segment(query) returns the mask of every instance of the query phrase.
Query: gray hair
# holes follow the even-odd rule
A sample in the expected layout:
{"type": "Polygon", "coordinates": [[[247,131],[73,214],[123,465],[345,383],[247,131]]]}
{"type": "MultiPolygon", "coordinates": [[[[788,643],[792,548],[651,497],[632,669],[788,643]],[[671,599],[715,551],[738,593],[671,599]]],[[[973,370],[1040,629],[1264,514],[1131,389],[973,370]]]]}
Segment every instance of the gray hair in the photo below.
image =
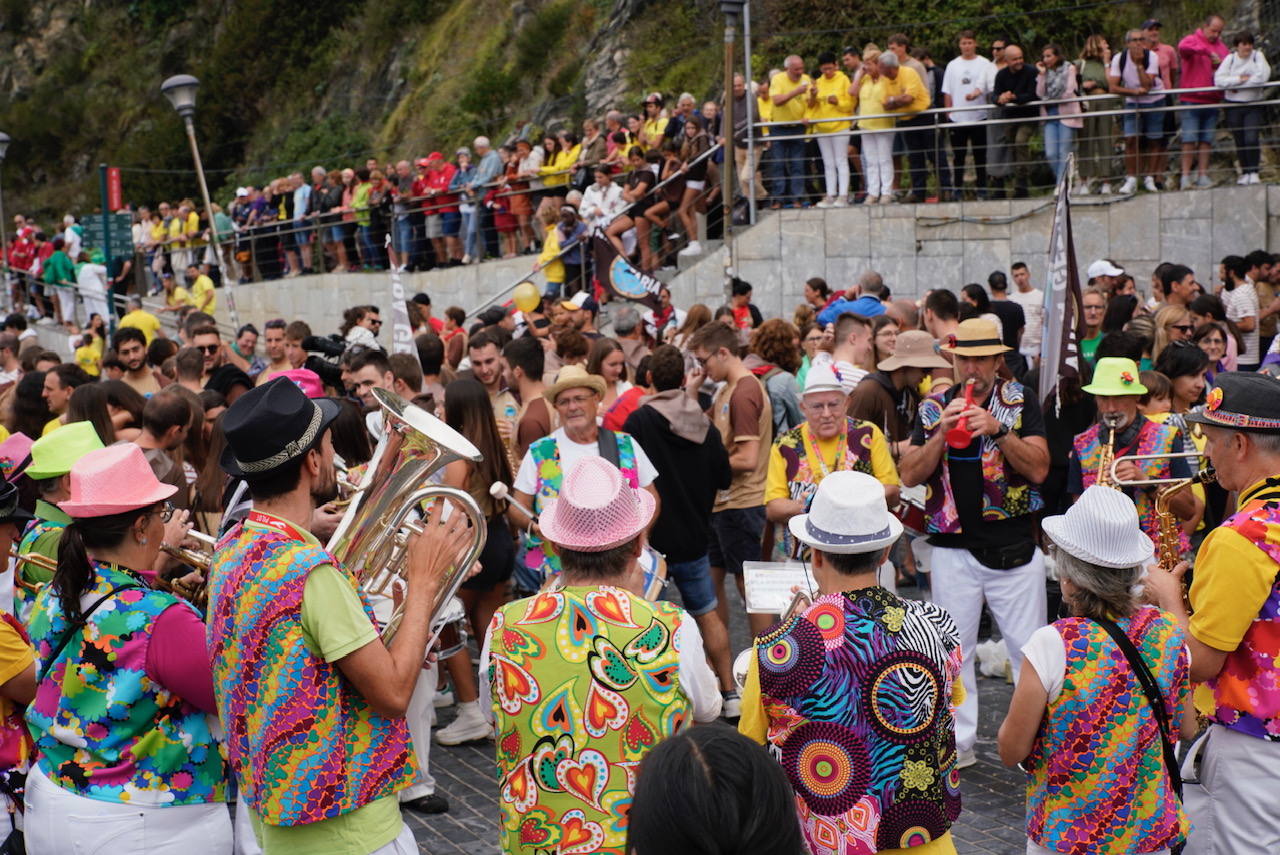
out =
{"type": "Polygon", "coordinates": [[[478,150],[482,148],[486,149],[491,148],[490,139],[486,136],[479,136],[474,139],[473,144],[474,148],[478,150]]]}
{"type": "Polygon", "coordinates": [[[623,305],[614,312],[612,325],[615,333],[622,336],[628,335],[634,332],[640,324],[641,320],[640,314],[633,306],[623,305]]]}
{"type": "Polygon", "coordinates": [[[868,295],[877,297],[883,293],[885,288],[882,276],[877,271],[869,270],[862,273],[859,278],[858,284],[862,293],[868,295]]]}
{"type": "Polygon", "coordinates": [[[619,111],[615,109],[607,111],[606,115],[606,121],[610,121],[621,124],[624,118],[623,114],[619,111]]]}
{"type": "Polygon", "coordinates": [[[581,191],[575,189],[568,192],[565,197],[565,202],[566,204],[575,208],[579,208],[581,204],[583,195],[581,191]]]}
{"type": "Polygon", "coordinates": [[[890,51],[885,51],[880,54],[878,61],[882,69],[887,68],[898,68],[900,64],[897,55],[890,51]]]}
{"type": "Polygon", "coordinates": [[[1091,618],[1113,616],[1127,616],[1133,613],[1138,604],[1135,588],[1143,577],[1145,568],[1141,565],[1123,568],[1109,568],[1091,563],[1071,554],[1060,548],[1055,548],[1055,566],[1059,579],[1069,580],[1078,590],[1071,602],[1073,614],[1091,618]]]}
{"type": "Polygon", "coordinates": [[[696,104],[696,100],[691,93],[686,92],[681,94],[677,100],[677,105],[682,104],[687,102],[696,104]]]}

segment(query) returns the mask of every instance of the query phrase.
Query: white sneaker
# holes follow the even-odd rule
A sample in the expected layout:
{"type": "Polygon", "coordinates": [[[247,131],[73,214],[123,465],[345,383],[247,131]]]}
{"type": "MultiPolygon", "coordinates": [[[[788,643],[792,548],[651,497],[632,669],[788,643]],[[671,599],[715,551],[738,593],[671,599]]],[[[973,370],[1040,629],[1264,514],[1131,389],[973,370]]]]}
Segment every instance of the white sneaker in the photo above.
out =
{"type": "Polygon", "coordinates": [[[477,701],[458,704],[458,713],[453,722],[435,733],[435,739],[440,745],[451,746],[490,738],[492,734],[492,727],[485,719],[477,701]]]}
{"type": "Polygon", "coordinates": [[[456,698],[453,689],[450,687],[445,689],[437,691],[433,699],[433,707],[439,709],[454,706],[456,698]]]}
{"type": "Polygon", "coordinates": [[[848,201],[844,198],[840,198],[833,201],[831,207],[836,208],[843,208],[848,207],[848,201]]]}
{"type": "Polygon", "coordinates": [[[1086,197],[1091,195],[1091,181],[1088,179],[1084,179],[1074,186],[1074,195],[1078,197],[1086,197]]]}
{"type": "Polygon", "coordinates": [[[703,254],[702,246],[701,248],[699,241],[693,240],[683,249],[679,251],[678,255],[683,256],[691,256],[703,254]]]}
{"type": "Polygon", "coordinates": [[[1247,183],[1251,185],[1256,185],[1261,183],[1259,174],[1255,172],[1247,174],[1249,179],[1247,183]]]}
{"type": "Polygon", "coordinates": [[[893,194],[886,194],[879,197],[878,203],[883,205],[895,202],[893,194]]]}
{"type": "Polygon", "coordinates": [[[829,197],[824,197],[823,199],[816,203],[815,208],[829,208],[833,206],[833,200],[829,197]]]}
{"type": "Polygon", "coordinates": [[[1199,188],[1210,188],[1214,186],[1213,180],[1207,175],[1202,174],[1197,177],[1194,187],[1199,188]]]}
{"type": "Polygon", "coordinates": [[[1100,195],[1110,195],[1112,192],[1112,186],[1110,182],[1103,182],[1099,190],[1100,195]]]}
{"type": "Polygon", "coordinates": [[[470,254],[464,254],[461,260],[461,264],[466,265],[470,264],[472,260],[470,254]]]}
{"type": "Polygon", "coordinates": [[[736,720],[740,718],[742,713],[742,703],[740,693],[736,690],[722,691],[722,717],[729,720],[736,720]]]}
{"type": "Polygon", "coordinates": [[[1241,186],[1248,185],[1250,182],[1249,178],[1249,174],[1243,173],[1237,178],[1236,185],[1241,186]]]}
{"type": "Polygon", "coordinates": [[[1119,195],[1130,195],[1136,192],[1137,184],[1137,178],[1133,176],[1129,176],[1120,187],[1118,191],[1119,195]]]}
{"type": "Polygon", "coordinates": [[[957,757],[956,768],[960,769],[969,768],[977,763],[976,751],[972,748],[958,752],[957,757]]]}
{"type": "Polygon", "coordinates": [[[1146,191],[1154,193],[1159,191],[1152,176],[1148,176],[1143,179],[1143,186],[1146,191]]]}

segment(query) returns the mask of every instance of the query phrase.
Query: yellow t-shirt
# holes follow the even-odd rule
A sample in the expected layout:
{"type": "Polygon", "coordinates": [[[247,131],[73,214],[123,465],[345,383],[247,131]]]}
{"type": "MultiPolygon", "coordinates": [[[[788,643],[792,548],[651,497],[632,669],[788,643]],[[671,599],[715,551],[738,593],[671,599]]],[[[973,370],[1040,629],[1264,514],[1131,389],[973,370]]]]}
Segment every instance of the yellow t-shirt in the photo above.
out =
{"type": "MultiPolygon", "coordinates": [[[[860,83],[857,110],[858,115],[876,115],[889,112],[884,106],[884,101],[893,95],[895,84],[882,74],[875,81],[868,75],[864,75],[860,83]]],[[[886,130],[895,127],[897,120],[893,118],[859,119],[859,128],[865,130],[886,130]]]]}
{"type": "Polygon", "coordinates": [[[658,118],[644,121],[642,125],[640,145],[646,152],[652,148],[644,142],[651,138],[656,138],[660,139],[663,135],[668,123],[668,118],[659,116],[658,118]]]}
{"type": "Polygon", "coordinates": [[[849,130],[851,121],[817,121],[823,119],[851,117],[854,109],[854,100],[847,92],[850,85],[849,78],[841,71],[837,70],[831,78],[821,75],[814,81],[817,87],[817,102],[815,106],[807,109],[805,117],[815,122],[811,127],[815,133],[828,133],[849,130]],[[826,100],[832,96],[836,97],[837,103],[833,105],[826,100]]]}
{"type": "MultiPolygon", "coordinates": [[[[805,115],[807,100],[807,94],[799,94],[782,104],[772,103],[771,116],[770,121],[800,123],[805,115]]],[[[802,74],[798,81],[792,81],[786,72],[780,72],[770,80],[769,93],[771,103],[774,96],[787,94],[802,84],[809,85],[813,80],[806,74],[802,74]]]]}
{"type": "Polygon", "coordinates": [[[169,246],[172,248],[181,248],[185,247],[185,242],[180,239],[183,234],[183,222],[179,216],[175,215],[170,218],[167,227],[167,237],[172,238],[180,238],[169,246]]]}
{"type": "Polygon", "coordinates": [[[151,240],[158,244],[162,243],[169,233],[162,219],[153,223],[150,227],[149,232],[151,240]]]}
{"type": "Polygon", "coordinates": [[[896,79],[890,83],[889,95],[896,96],[907,94],[911,95],[912,101],[908,107],[893,111],[899,113],[906,119],[929,107],[931,102],[928,92],[919,75],[913,68],[902,65],[899,69],[896,79]]]}
{"type": "Polygon", "coordinates": [[[191,287],[191,297],[197,309],[212,315],[216,307],[216,294],[212,280],[208,276],[201,274],[195,280],[191,287]]]}
{"type": "MultiPolygon", "coordinates": [[[[900,480],[887,442],[882,431],[871,424],[872,434],[869,455],[874,477],[886,485],[900,485],[900,480]]],[[[773,499],[790,499],[789,480],[786,474],[786,465],[781,452],[779,443],[775,442],[771,448],[767,473],[764,500],[766,504],[773,499]]],[[[836,454],[840,439],[838,435],[828,440],[818,440],[817,450],[828,470],[834,469],[836,454]]],[[[812,454],[812,449],[806,437],[804,441],[804,450],[809,459],[809,469],[814,472],[820,472],[822,468],[812,454]]]]}
{"type": "Polygon", "coordinates": [[[559,259],[560,247],[557,228],[557,224],[553,223],[547,227],[542,250],[538,260],[543,266],[541,270],[548,283],[562,284],[565,280],[565,267],[563,261],[559,259]]]}
{"type": "Polygon", "coordinates": [[[55,416],[45,424],[41,432],[41,437],[46,436],[63,425],[59,416],[55,416]]]}
{"type": "Polygon", "coordinates": [[[99,347],[94,344],[80,346],[75,351],[75,363],[87,373],[95,377],[100,376],[102,352],[99,347]]]}
{"type": "MultiPolygon", "coordinates": [[[[772,121],[773,111],[773,106],[770,98],[757,96],[756,101],[756,111],[755,121],[765,123],[772,121]]],[[[761,128],[762,135],[768,135],[769,128],[761,128]]]]}
{"type": "Polygon", "coordinates": [[[186,246],[192,246],[203,245],[203,241],[198,239],[200,227],[199,215],[194,211],[189,213],[182,230],[185,237],[187,237],[186,246]]]}
{"type": "Polygon", "coordinates": [[[156,316],[142,309],[127,312],[119,321],[118,327],[132,327],[141,330],[144,334],[148,345],[152,342],[161,328],[161,322],[156,316]]]}
{"type": "Polygon", "coordinates": [[[180,306],[195,307],[195,301],[189,292],[182,286],[175,285],[173,292],[166,296],[166,305],[171,307],[180,306]]]}

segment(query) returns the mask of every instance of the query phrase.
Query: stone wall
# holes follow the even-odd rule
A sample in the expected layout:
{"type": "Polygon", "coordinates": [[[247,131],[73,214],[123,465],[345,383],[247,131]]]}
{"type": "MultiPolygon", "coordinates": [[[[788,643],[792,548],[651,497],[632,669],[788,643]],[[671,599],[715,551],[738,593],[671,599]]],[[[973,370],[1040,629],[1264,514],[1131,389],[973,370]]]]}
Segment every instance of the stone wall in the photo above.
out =
{"type": "MultiPolygon", "coordinates": [[[[756,226],[736,236],[738,276],[754,284],[754,301],[766,316],[787,314],[801,300],[804,281],[820,275],[835,289],[851,285],[864,269],[880,271],[895,296],[915,298],[933,287],[957,288],[972,281],[985,284],[988,274],[1020,260],[1028,264],[1035,282],[1043,283],[1053,210],[1051,199],[1035,199],[916,205],[857,206],[841,209],[801,209],[767,213],[756,226]]],[[[1218,259],[1229,254],[1243,254],[1258,247],[1280,252],[1280,188],[1260,185],[1140,195],[1122,200],[1083,199],[1071,205],[1074,240],[1082,277],[1091,260],[1111,258],[1135,276],[1141,289],[1147,290],[1151,271],[1162,260],[1186,263],[1205,284],[1215,279],[1218,259]]],[[[670,283],[679,306],[702,301],[713,307],[724,302],[724,249],[719,250],[683,271],[670,283]]]]}

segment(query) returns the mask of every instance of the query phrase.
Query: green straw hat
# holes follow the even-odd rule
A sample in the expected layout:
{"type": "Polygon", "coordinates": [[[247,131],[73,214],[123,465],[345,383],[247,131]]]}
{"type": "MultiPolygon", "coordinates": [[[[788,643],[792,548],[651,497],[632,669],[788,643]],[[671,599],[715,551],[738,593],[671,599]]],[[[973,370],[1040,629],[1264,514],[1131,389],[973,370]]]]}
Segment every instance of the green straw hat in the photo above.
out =
{"type": "Polygon", "coordinates": [[[1132,359],[1118,357],[1106,357],[1098,360],[1094,371],[1092,383],[1083,387],[1083,391],[1096,396],[1138,396],[1148,392],[1147,388],[1140,382],[1138,366],[1132,359]]]}
{"type": "Polygon", "coordinates": [[[31,462],[25,473],[28,477],[37,480],[60,476],[69,473],[73,465],[88,452],[103,448],[103,444],[91,422],[83,421],[64,425],[37,440],[31,447],[31,462]]]}

